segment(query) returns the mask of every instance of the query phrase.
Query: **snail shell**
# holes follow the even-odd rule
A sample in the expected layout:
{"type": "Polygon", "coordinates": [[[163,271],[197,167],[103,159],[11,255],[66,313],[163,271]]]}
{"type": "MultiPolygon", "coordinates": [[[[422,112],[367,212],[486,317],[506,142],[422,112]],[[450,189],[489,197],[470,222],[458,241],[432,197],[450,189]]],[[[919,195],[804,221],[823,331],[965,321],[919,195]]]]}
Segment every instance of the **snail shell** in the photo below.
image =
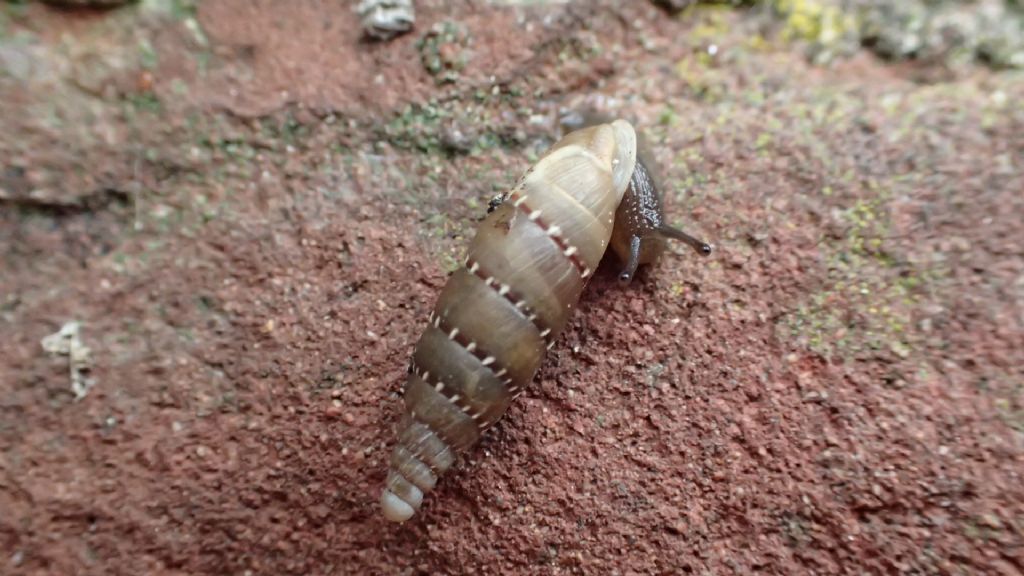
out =
{"type": "Polygon", "coordinates": [[[550,148],[482,222],[469,246],[465,266],[453,273],[438,298],[427,327],[416,346],[404,390],[405,413],[399,423],[398,442],[392,454],[381,504],[385,518],[399,522],[411,519],[443,473],[454,463],[456,455],[474,445],[483,433],[503,416],[510,404],[533,379],[545,355],[562,332],[584,288],[608,248],[618,207],[634,172],[636,157],[636,134],[629,122],[617,120],[572,131],[550,148]]]}

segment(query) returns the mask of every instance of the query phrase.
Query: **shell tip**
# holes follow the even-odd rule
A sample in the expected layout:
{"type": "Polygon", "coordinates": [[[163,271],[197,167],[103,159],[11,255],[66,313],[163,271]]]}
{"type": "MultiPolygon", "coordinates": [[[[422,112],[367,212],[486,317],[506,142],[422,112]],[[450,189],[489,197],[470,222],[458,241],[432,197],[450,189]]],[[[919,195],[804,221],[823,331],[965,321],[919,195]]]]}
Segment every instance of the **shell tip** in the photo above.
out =
{"type": "Polygon", "coordinates": [[[385,489],[382,494],[381,501],[381,507],[383,514],[387,520],[394,522],[403,522],[411,518],[415,512],[414,508],[409,504],[390,491],[385,489]]]}

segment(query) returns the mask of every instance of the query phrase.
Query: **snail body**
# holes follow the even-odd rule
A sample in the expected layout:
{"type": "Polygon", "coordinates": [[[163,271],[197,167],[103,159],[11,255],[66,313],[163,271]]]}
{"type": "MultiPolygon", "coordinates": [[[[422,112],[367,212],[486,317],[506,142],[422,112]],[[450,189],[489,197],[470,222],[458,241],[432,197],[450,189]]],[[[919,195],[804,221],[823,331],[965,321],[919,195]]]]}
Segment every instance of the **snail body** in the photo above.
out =
{"type": "Polygon", "coordinates": [[[482,433],[502,417],[511,403],[533,379],[545,355],[562,332],[585,287],[610,244],[624,243],[627,266],[652,261],[664,248],[656,244],[662,220],[651,233],[649,219],[635,219],[656,200],[659,216],[661,205],[656,188],[636,186],[636,134],[629,122],[618,120],[590,125],[569,133],[548,150],[511,191],[494,204],[470,243],[465,265],[451,274],[430,315],[428,325],[415,347],[404,390],[404,410],[381,501],[383,516],[399,523],[412,517],[441,476],[454,462],[457,454],[476,444],[482,433]],[[622,212],[623,196],[630,189],[653,191],[654,198],[632,198],[622,212]],[[626,234],[616,241],[613,229],[621,226],[626,234]]]}
{"type": "MultiPolygon", "coordinates": [[[[667,249],[669,240],[681,241],[693,248],[699,255],[706,256],[712,252],[711,245],[690,235],[683,231],[668,224],[665,217],[662,196],[658,186],[654,156],[642,137],[638,134],[636,164],[627,189],[617,209],[611,242],[611,247],[623,265],[619,275],[620,284],[630,283],[640,265],[655,263],[667,249]]],[[[562,128],[571,130],[611,122],[609,116],[590,110],[571,112],[561,119],[562,128]]]]}

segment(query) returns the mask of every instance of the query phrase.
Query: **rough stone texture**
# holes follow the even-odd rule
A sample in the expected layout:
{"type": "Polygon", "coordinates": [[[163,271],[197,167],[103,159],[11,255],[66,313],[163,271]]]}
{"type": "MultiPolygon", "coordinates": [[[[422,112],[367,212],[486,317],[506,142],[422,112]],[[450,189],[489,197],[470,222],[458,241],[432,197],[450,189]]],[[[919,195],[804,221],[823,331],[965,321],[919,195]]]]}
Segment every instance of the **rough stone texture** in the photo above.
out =
{"type": "Polygon", "coordinates": [[[0,56],[17,73],[0,79],[0,447],[0,574],[321,574],[958,573],[1017,574],[1024,568],[1024,258],[1020,241],[1024,219],[1024,81],[968,63],[931,83],[924,63],[885,63],[861,51],[826,68],[812,65],[794,43],[766,33],[758,13],[695,9],[674,20],[649,3],[417,4],[420,31],[448,19],[466,27],[468,54],[455,82],[438,85],[417,50],[418,32],[382,45],[361,42],[358,16],[346,7],[320,1],[207,0],[194,11],[146,4],[111,12],[63,12],[34,3],[0,8],[0,56]],[[564,110],[594,104],[631,119],[646,133],[663,167],[670,219],[717,244],[712,259],[697,259],[683,246],[627,289],[618,288],[611,265],[598,273],[572,323],[532,386],[497,427],[443,479],[415,522],[387,525],[376,509],[408,354],[441,287],[492,195],[511,184],[548,143],[564,110]],[[69,388],[68,358],[48,356],[39,342],[70,320],[80,321],[95,384],[78,403],[69,388]]]}

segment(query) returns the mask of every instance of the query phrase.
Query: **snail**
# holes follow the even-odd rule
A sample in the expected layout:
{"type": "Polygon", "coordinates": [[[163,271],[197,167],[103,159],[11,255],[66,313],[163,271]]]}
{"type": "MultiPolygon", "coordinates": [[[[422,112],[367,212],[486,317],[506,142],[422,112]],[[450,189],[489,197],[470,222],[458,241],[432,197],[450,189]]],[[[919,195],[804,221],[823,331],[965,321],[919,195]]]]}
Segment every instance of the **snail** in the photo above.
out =
{"type": "Polygon", "coordinates": [[[492,203],[469,246],[466,263],[451,275],[429,317],[429,324],[415,347],[404,390],[405,408],[380,503],[384,517],[398,523],[411,519],[442,474],[496,422],[533,379],[545,355],[562,332],[584,288],[610,245],[623,262],[620,282],[629,283],[639,265],[655,261],[665,249],[666,239],[681,239],[703,254],[710,253],[710,246],[664,223],[662,202],[642,152],[637,158],[637,135],[628,121],[599,119],[569,133],[551,147],[511,190],[492,203]]]}

